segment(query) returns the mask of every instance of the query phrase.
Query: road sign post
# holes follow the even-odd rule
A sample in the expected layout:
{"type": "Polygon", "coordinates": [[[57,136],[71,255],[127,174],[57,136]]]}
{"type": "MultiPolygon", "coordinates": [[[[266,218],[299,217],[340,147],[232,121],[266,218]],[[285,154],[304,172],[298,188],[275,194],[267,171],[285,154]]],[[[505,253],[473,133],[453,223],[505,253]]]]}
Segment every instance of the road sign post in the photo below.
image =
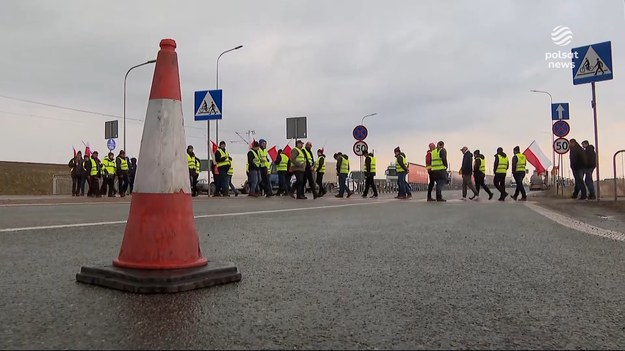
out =
{"type": "Polygon", "coordinates": [[[613,71],[611,49],[611,41],[599,43],[571,49],[573,66],[573,85],[591,83],[592,89],[592,99],[591,104],[593,111],[596,160],[596,200],[600,201],[600,162],[598,140],[598,121],[595,83],[598,81],[609,80],[613,79],[613,71]]]}
{"type": "MultiPolygon", "coordinates": [[[[360,156],[360,166],[359,170],[360,170],[361,179],[359,180],[364,180],[363,163],[363,156],[364,152],[362,150],[356,151],[357,144],[361,147],[363,143],[366,148],[367,144],[363,141],[368,135],[368,130],[365,126],[361,124],[356,126],[353,130],[352,135],[358,141],[354,145],[353,150],[356,155],[360,156]],[[362,144],[359,144],[360,141],[362,144]]],[[[362,184],[359,185],[362,187],[362,184]]]]}
{"type": "Polygon", "coordinates": [[[366,154],[364,153],[368,151],[368,146],[365,141],[360,140],[358,141],[356,141],[353,146],[353,152],[358,156],[363,156],[366,154]]]}
{"type": "MultiPolygon", "coordinates": [[[[211,194],[210,188],[211,178],[211,168],[210,170],[211,158],[210,125],[210,121],[222,119],[222,90],[206,90],[202,91],[195,91],[194,96],[194,119],[197,121],[207,120],[207,152],[209,169],[208,174],[208,181],[209,187],[208,194],[209,198],[211,194]]],[[[220,143],[217,139],[215,143],[220,143]]]]}

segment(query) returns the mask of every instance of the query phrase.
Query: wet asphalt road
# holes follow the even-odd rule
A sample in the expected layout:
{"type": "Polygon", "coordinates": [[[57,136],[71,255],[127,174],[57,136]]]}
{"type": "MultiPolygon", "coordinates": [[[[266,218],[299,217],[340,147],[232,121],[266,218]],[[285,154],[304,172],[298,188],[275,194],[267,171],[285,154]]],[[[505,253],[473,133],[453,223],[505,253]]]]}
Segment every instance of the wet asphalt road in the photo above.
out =
{"type": "MultiPolygon", "coordinates": [[[[471,202],[425,203],[420,192],[414,200],[403,201],[387,198],[375,200],[325,198],[314,201],[236,198],[194,201],[196,215],[235,213],[240,215],[196,218],[203,253],[210,260],[235,262],[244,276],[239,283],[171,295],[137,295],[76,283],[74,277],[82,265],[108,264],[118,254],[124,228],[124,223],[0,232],[0,313],[0,348],[16,349],[154,349],[158,348],[245,349],[272,348],[287,349],[512,348],[625,348],[625,243],[593,236],[558,225],[520,203],[491,201],[471,202]],[[321,208],[270,213],[296,206],[321,208]]],[[[129,209],[127,202],[88,205],[26,206],[0,207],[0,229],[75,223],[124,221],[129,209]]],[[[449,193],[447,198],[458,199],[458,193],[449,193]]]]}

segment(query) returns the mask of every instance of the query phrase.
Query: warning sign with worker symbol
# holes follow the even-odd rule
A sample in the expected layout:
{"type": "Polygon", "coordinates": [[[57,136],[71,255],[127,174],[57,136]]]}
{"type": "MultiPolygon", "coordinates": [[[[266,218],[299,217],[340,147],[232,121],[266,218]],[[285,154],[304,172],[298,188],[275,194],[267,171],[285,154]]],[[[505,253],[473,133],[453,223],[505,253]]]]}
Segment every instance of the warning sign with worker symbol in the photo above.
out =
{"type": "Polygon", "coordinates": [[[222,119],[222,90],[208,90],[206,91],[195,91],[195,105],[195,120],[218,120],[222,119]]]}

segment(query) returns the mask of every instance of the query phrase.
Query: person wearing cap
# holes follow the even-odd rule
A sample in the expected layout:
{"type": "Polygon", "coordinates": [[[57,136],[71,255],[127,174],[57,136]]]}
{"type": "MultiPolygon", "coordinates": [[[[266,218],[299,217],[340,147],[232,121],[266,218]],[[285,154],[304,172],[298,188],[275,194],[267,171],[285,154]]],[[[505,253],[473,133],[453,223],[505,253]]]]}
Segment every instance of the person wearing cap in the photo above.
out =
{"type": "Polygon", "coordinates": [[[114,182],[116,171],[116,164],[114,158],[114,153],[109,151],[108,157],[102,160],[102,165],[101,169],[103,174],[103,182],[99,193],[103,196],[107,191],[108,187],[108,197],[114,197],[114,182]]]}
{"type": "Polygon", "coordinates": [[[227,174],[230,167],[230,161],[228,152],[226,150],[226,145],[225,141],[220,141],[219,146],[215,153],[215,160],[218,172],[216,182],[216,189],[214,197],[222,196],[227,197],[229,196],[229,187],[228,178],[227,174]]]}
{"type": "Polygon", "coordinates": [[[433,142],[428,145],[428,149],[426,153],[425,160],[426,168],[428,175],[429,182],[428,184],[427,197],[427,201],[435,201],[431,196],[433,188],[434,188],[435,182],[432,172],[432,168],[431,164],[432,156],[431,152],[436,148],[436,146],[433,142]]]}
{"type": "Polygon", "coordinates": [[[324,175],[326,170],[325,156],[322,149],[318,149],[317,152],[318,157],[317,161],[315,165],[316,177],[316,182],[319,188],[318,192],[319,196],[324,196],[327,192],[324,187],[323,182],[324,175]]]}
{"type": "Polygon", "coordinates": [[[407,199],[408,192],[408,188],[406,180],[406,176],[408,168],[405,156],[401,151],[399,147],[394,148],[394,153],[396,160],[396,166],[398,190],[398,195],[394,198],[399,199],[407,199]]]}
{"type": "Polygon", "coordinates": [[[129,165],[124,150],[121,150],[116,158],[116,169],[118,180],[118,184],[120,197],[125,197],[125,194],[128,188],[129,182],[129,165]]]}
{"type": "Polygon", "coordinates": [[[376,159],[373,153],[368,153],[366,149],[365,152],[366,156],[365,161],[365,188],[362,197],[366,199],[368,192],[369,188],[371,187],[373,194],[371,198],[378,198],[378,193],[376,185],[374,181],[374,178],[376,174],[376,159]]]}
{"type": "Polygon", "coordinates": [[[464,146],[460,150],[463,154],[463,158],[460,173],[462,176],[462,200],[466,200],[467,188],[468,188],[473,192],[473,196],[469,198],[472,200],[479,199],[479,195],[472,182],[473,166],[473,158],[472,154],[468,149],[468,147],[464,146]]]}
{"type": "Polygon", "coordinates": [[[585,164],[584,173],[584,182],[588,190],[588,200],[595,200],[596,198],[593,180],[593,173],[596,166],[596,153],[593,145],[590,145],[588,141],[586,139],[581,143],[584,150],[584,166],[585,164]]]}
{"type": "Polygon", "coordinates": [[[271,183],[269,177],[269,172],[271,164],[268,157],[268,153],[266,149],[267,144],[265,139],[259,139],[259,148],[258,152],[260,157],[261,163],[260,171],[261,175],[261,187],[264,191],[267,198],[273,196],[271,183]]]}
{"type": "Polygon", "coordinates": [[[483,188],[489,196],[489,200],[491,200],[494,194],[490,190],[485,183],[485,174],[486,166],[484,158],[484,155],[481,154],[479,150],[474,150],[474,162],[473,175],[475,182],[475,187],[479,196],[480,188],[483,188]]]}
{"type": "Polygon", "coordinates": [[[335,197],[339,198],[343,198],[344,193],[347,192],[347,199],[354,193],[347,188],[347,179],[349,172],[350,168],[349,163],[348,156],[341,153],[342,152],[338,152],[334,154],[334,158],[338,161],[336,166],[339,182],[339,192],[335,197]]]}
{"type": "Polygon", "coordinates": [[[436,148],[431,151],[431,164],[432,174],[435,180],[436,184],[436,201],[441,202],[447,201],[442,197],[442,189],[447,183],[448,176],[447,171],[448,165],[446,149],[444,147],[444,142],[440,140],[437,144],[436,148]]]}
{"type": "Polygon", "coordinates": [[[89,189],[87,195],[89,197],[101,197],[99,190],[99,185],[100,169],[101,165],[98,159],[98,152],[94,151],[90,156],[84,155],[87,157],[84,162],[84,165],[88,179],[89,189]]]}
{"type": "Polygon", "coordinates": [[[197,196],[197,181],[198,177],[195,162],[195,158],[194,149],[192,145],[188,145],[187,150],[187,161],[189,174],[190,188],[191,186],[192,196],[197,196]]]}
{"type": "Polygon", "coordinates": [[[513,149],[514,157],[513,155],[511,167],[513,176],[516,183],[516,187],[515,192],[512,198],[516,201],[520,193],[522,197],[521,197],[520,201],[526,201],[527,199],[526,192],[523,184],[523,180],[526,174],[526,156],[520,152],[519,146],[515,146],[513,149]]]}
{"type": "Polygon", "coordinates": [[[248,185],[249,187],[248,196],[254,197],[258,197],[260,195],[256,192],[260,176],[260,169],[261,161],[259,153],[259,143],[255,141],[252,144],[252,148],[248,151],[247,156],[247,164],[248,169],[247,173],[248,177],[248,185]]]}
{"type": "Polygon", "coordinates": [[[493,169],[494,175],[494,185],[500,193],[499,201],[505,201],[505,198],[509,195],[505,189],[505,180],[507,171],[509,167],[509,162],[507,156],[504,152],[502,147],[498,147],[497,152],[494,156],[494,165],[493,169]]]}
{"type": "MultiPolygon", "coordinates": [[[[305,181],[306,159],[304,148],[303,149],[304,143],[300,140],[296,140],[296,146],[291,152],[290,158],[292,171],[295,174],[296,180],[294,187],[297,194],[297,199],[306,199],[304,192],[305,185],[305,181]]],[[[292,192],[290,196],[293,196],[292,192]]]]}
{"type": "Polygon", "coordinates": [[[278,149],[278,155],[276,158],[276,169],[278,174],[279,182],[279,189],[275,195],[278,196],[282,195],[283,196],[288,196],[289,192],[289,185],[290,185],[287,181],[287,174],[290,167],[290,160],[288,156],[284,154],[282,149],[278,149]]]}
{"type": "Polygon", "coordinates": [[[312,144],[309,140],[305,146],[304,151],[306,162],[305,174],[304,175],[305,182],[307,182],[310,187],[311,191],[313,195],[313,200],[319,197],[318,193],[316,189],[315,184],[313,177],[313,170],[315,161],[313,156],[312,149],[312,144]]]}

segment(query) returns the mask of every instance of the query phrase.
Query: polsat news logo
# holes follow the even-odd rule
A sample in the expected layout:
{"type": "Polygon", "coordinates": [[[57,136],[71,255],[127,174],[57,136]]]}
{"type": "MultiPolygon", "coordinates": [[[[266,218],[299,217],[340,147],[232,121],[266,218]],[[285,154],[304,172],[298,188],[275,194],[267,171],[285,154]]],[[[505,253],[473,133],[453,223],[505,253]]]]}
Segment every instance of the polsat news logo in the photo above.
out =
{"type": "MultiPolygon", "coordinates": [[[[545,52],[545,61],[547,61],[549,68],[556,68],[573,69],[575,66],[572,60],[573,58],[578,59],[578,53],[574,52],[558,50],[553,52],[545,52]]],[[[554,44],[563,47],[568,46],[571,42],[573,38],[573,33],[570,28],[562,25],[554,27],[551,33],[551,39],[554,44]]]]}

